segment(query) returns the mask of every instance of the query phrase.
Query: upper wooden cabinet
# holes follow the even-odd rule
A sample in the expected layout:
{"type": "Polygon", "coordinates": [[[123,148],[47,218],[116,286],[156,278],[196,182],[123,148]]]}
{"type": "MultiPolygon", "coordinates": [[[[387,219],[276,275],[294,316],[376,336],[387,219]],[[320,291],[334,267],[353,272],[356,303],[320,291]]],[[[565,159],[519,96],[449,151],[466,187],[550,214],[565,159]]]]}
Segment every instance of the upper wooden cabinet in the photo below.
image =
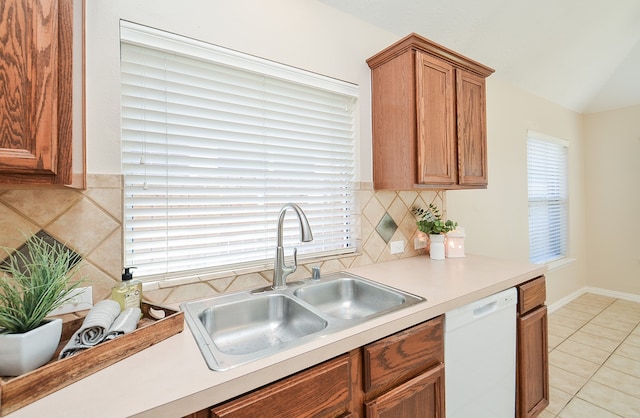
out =
{"type": "MultiPolygon", "coordinates": [[[[74,176],[72,157],[75,147],[83,147],[82,138],[77,138],[81,145],[74,144],[73,114],[74,86],[74,47],[81,55],[82,49],[74,39],[74,0],[3,0],[0,5],[0,184],[36,184],[71,185],[79,182],[74,176]]],[[[82,9],[82,1],[76,0],[77,8],[82,9]]],[[[82,160],[79,170],[84,171],[84,165],[82,160]]]]}
{"type": "Polygon", "coordinates": [[[494,70],[467,58],[416,34],[411,34],[367,60],[372,73],[373,169],[374,188],[403,190],[421,188],[451,189],[468,188],[483,188],[487,186],[487,148],[486,143],[485,80],[494,70]]]}

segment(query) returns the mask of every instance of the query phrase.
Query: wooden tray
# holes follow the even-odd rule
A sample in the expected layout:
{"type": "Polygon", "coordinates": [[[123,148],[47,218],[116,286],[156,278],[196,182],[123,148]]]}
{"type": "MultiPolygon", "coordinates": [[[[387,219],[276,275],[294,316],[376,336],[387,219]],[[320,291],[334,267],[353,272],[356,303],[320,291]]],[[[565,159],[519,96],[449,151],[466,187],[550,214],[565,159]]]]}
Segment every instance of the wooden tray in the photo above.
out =
{"type": "Polygon", "coordinates": [[[72,336],[81,327],[84,317],[64,323],[61,340],[53,360],[38,369],[16,377],[0,377],[0,416],[4,416],[75,382],[155,344],[171,336],[183,331],[184,323],[183,312],[148,304],[143,302],[142,307],[143,318],[139,321],[137,330],[112,340],[108,341],[64,359],[58,360],[58,354],[72,336]]]}

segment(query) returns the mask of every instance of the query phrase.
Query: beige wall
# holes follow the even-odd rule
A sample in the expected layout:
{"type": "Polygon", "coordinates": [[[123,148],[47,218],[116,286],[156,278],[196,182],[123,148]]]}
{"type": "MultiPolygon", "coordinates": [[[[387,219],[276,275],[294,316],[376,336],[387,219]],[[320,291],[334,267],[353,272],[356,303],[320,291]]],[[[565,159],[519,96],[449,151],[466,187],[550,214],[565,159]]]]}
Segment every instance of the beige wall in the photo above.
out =
{"type": "Polygon", "coordinates": [[[582,116],[538,97],[529,94],[501,82],[493,76],[487,80],[487,112],[489,187],[485,190],[469,191],[451,191],[447,193],[448,215],[466,228],[466,246],[469,252],[495,257],[528,260],[528,219],[527,196],[526,139],[527,130],[533,130],[569,141],[569,164],[570,226],[569,253],[573,261],[550,271],[547,277],[548,302],[552,303],[586,285],[586,246],[584,196],[584,180],[582,116]]]}
{"type": "Polygon", "coordinates": [[[585,135],[586,141],[585,164],[588,168],[585,178],[587,215],[589,222],[587,231],[588,253],[588,269],[587,282],[591,286],[640,295],[640,105],[617,110],[585,115],[585,135]]]}

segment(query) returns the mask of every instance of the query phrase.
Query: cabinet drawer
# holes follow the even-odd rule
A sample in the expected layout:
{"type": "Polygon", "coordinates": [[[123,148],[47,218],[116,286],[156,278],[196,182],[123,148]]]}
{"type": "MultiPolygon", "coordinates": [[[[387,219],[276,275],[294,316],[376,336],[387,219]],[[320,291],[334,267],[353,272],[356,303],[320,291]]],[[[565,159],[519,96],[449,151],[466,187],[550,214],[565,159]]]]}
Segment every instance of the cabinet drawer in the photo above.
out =
{"type": "Polygon", "coordinates": [[[351,365],[351,357],[346,354],[269,385],[229,402],[211,408],[211,418],[231,417],[235,418],[260,416],[269,417],[311,417],[340,416],[347,413],[352,394],[350,381],[351,365]]]}
{"type": "Polygon", "coordinates": [[[395,384],[401,383],[413,377],[430,367],[444,361],[443,322],[443,317],[441,316],[370,344],[363,348],[364,360],[364,390],[368,392],[395,384]]]}
{"type": "Polygon", "coordinates": [[[518,286],[518,313],[522,315],[539,306],[544,305],[546,298],[546,284],[544,276],[541,276],[518,286]]]}

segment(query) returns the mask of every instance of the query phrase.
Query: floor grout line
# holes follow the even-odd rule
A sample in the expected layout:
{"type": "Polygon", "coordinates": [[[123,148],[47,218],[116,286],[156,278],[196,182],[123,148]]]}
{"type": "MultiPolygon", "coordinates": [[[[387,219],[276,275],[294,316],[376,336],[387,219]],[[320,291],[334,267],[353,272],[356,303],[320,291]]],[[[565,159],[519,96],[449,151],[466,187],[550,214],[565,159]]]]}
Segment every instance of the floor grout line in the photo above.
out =
{"type": "MultiPolygon", "coordinates": [[[[605,365],[614,354],[618,355],[631,360],[636,360],[616,353],[618,349],[633,333],[636,328],[640,328],[640,320],[631,330],[627,332],[623,339],[619,341],[602,362],[596,362],[576,356],[573,356],[581,360],[591,361],[594,364],[599,364],[596,369],[576,391],[573,395],[564,391],[554,386],[554,390],[558,390],[570,396],[569,400],[567,401],[557,414],[550,413],[556,417],[561,417],[563,413],[575,397],[582,401],[615,415],[620,416],[606,407],[582,398],[579,395],[582,390],[605,365]]],[[[616,302],[621,299],[613,298],[613,300],[600,309],[598,313],[592,315],[590,319],[576,329],[569,335],[565,337],[554,335],[555,337],[563,339],[560,343],[556,344],[554,348],[549,351],[549,356],[552,352],[557,350],[559,346],[569,339],[604,312],[616,302]]],[[[624,394],[640,399],[640,398],[628,394],[606,384],[599,382],[595,382],[624,394]]],[[[605,351],[609,351],[576,341],[573,342],[584,345],[588,347],[605,351]]],[[[554,366],[578,377],[583,377],[561,367],[554,366]]],[[[624,331],[598,324],[592,324],[596,325],[625,333],[624,331]]],[[[584,306],[593,306],[586,303],[577,302],[584,306]]],[[[559,312],[559,316],[570,318],[570,316],[563,315],[559,312]]],[[[584,332],[597,337],[598,335],[592,334],[585,330],[584,332]]],[[[572,355],[561,350],[557,351],[565,354],[572,355]]],[[[640,377],[628,374],[630,376],[640,378],[640,377]]],[[[582,311],[574,310],[577,312],[586,313],[582,311]]],[[[607,337],[599,336],[607,339],[607,337]]],[[[624,373],[618,370],[615,370],[619,372],[624,373]]],[[[553,320],[551,317],[549,321],[553,320]]],[[[616,340],[608,339],[614,341],[616,340]]]]}

